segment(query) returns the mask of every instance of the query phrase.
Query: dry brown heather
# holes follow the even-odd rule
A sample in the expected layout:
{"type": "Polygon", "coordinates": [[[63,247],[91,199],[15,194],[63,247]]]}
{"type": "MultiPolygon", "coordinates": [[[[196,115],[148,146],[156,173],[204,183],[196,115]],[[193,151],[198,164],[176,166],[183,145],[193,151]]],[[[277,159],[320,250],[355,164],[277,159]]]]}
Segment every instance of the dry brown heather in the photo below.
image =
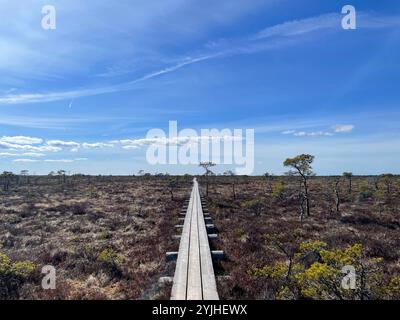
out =
{"type": "MultiPolygon", "coordinates": [[[[9,191],[0,193],[0,253],[5,253],[14,261],[29,260],[35,263],[36,269],[34,276],[23,281],[16,292],[10,292],[6,298],[75,299],[157,299],[169,297],[170,286],[157,285],[160,276],[173,275],[174,265],[165,263],[165,251],[178,250],[178,242],[172,239],[174,225],[178,223],[178,214],[191,189],[191,177],[68,177],[65,183],[58,177],[29,177],[29,183],[22,177],[19,182],[13,181],[9,191]],[[40,267],[47,264],[55,266],[57,271],[57,290],[43,291],[40,287],[40,267]],[[173,186],[173,200],[167,186],[173,186]],[[171,183],[171,179],[176,179],[177,183],[171,183]]],[[[342,248],[350,244],[361,243],[368,257],[383,257],[385,276],[400,275],[400,261],[399,182],[397,178],[389,196],[385,191],[385,186],[377,182],[374,177],[354,177],[352,194],[348,192],[347,180],[343,179],[339,187],[341,201],[340,212],[336,212],[333,184],[335,178],[315,177],[310,180],[311,216],[299,222],[298,183],[295,177],[276,177],[272,179],[261,177],[211,177],[208,204],[220,237],[219,241],[213,241],[212,248],[225,251],[227,259],[215,266],[217,274],[224,277],[218,277],[218,288],[221,299],[273,298],[270,280],[250,276],[248,270],[286,259],[280,251],[267,245],[266,238],[277,235],[286,247],[295,250],[300,242],[311,239],[324,241],[332,248],[342,248]],[[235,181],[236,199],[233,200],[232,185],[235,181]]],[[[201,177],[200,184],[204,193],[205,181],[201,177]]]]}
{"type": "MultiPolygon", "coordinates": [[[[215,243],[216,248],[226,251],[227,260],[219,265],[216,271],[231,278],[218,281],[218,288],[221,299],[267,299],[274,298],[273,282],[261,278],[253,277],[247,272],[253,267],[261,267],[281,261],[286,261],[286,257],[279,249],[269,245],[267,240],[272,236],[279,238],[286,250],[296,252],[300,243],[309,240],[320,240],[326,242],[330,249],[343,248],[357,243],[361,244],[367,257],[383,257],[383,278],[400,276],[400,191],[399,177],[394,177],[395,181],[390,190],[391,194],[386,194],[386,185],[375,177],[354,177],[351,195],[348,189],[348,182],[344,177],[339,186],[339,193],[341,198],[340,212],[336,212],[334,185],[335,177],[313,177],[310,182],[311,216],[305,217],[302,224],[299,219],[300,212],[297,189],[298,184],[295,177],[255,178],[238,178],[235,188],[237,200],[233,200],[232,183],[234,178],[222,178],[216,177],[210,188],[209,206],[220,235],[220,241],[215,243]]],[[[396,297],[400,298],[400,286],[396,279],[396,297]]]]}
{"type": "Polygon", "coordinates": [[[158,278],[166,272],[165,252],[171,249],[175,249],[176,241],[172,240],[174,225],[178,223],[178,214],[190,189],[190,180],[181,178],[178,189],[174,190],[174,201],[166,188],[169,179],[156,178],[110,177],[68,177],[65,184],[58,177],[48,178],[30,177],[29,185],[24,181],[21,186],[12,185],[9,192],[0,194],[0,252],[5,253],[14,261],[27,260],[33,261],[38,268],[44,265],[53,265],[57,271],[57,290],[44,292],[40,286],[40,273],[20,288],[20,298],[81,299],[131,299],[163,297],[164,293],[156,286],[158,278]]]}

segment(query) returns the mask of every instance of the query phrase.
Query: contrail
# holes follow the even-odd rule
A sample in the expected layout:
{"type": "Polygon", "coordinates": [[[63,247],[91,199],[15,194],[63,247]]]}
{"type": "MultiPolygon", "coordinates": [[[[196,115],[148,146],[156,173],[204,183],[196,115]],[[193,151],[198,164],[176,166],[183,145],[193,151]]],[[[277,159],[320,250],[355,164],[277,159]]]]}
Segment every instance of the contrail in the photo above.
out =
{"type": "MultiPolygon", "coordinates": [[[[250,54],[261,51],[269,50],[278,46],[288,43],[289,39],[295,39],[301,35],[317,31],[323,29],[339,29],[340,14],[330,13],[305,19],[289,21],[266,28],[252,36],[241,39],[239,44],[233,45],[234,41],[230,41],[231,47],[214,53],[204,54],[197,57],[186,59],[172,66],[156,71],[150,73],[136,79],[120,84],[89,89],[85,88],[67,91],[58,92],[38,93],[14,94],[10,93],[0,97],[0,104],[17,104],[28,103],[47,102],[70,99],[69,109],[71,108],[75,98],[91,96],[128,90],[133,89],[135,84],[149,80],[178,70],[186,66],[208,60],[224,56],[244,54],[250,54]]],[[[400,20],[398,16],[380,16],[364,13],[359,13],[360,21],[363,28],[370,29],[374,29],[392,27],[396,27],[400,25],[400,20]]]]}
{"type": "Polygon", "coordinates": [[[220,56],[221,56],[221,52],[216,54],[203,56],[185,60],[173,66],[154,72],[148,74],[134,80],[124,83],[116,85],[91,89],[85,89],[60,92],[46,93],[36,93],[13,95],[7,95],[4,97],[0,97],[0,104],[16,104],[25,103],[48,102],[62,100],[71,99],[69,106],[70,109],[75,98],[91,96],[128,90],[132,89],[134,84],[140,83],[162,75],[170,73],[189,65],[220,56]]]}

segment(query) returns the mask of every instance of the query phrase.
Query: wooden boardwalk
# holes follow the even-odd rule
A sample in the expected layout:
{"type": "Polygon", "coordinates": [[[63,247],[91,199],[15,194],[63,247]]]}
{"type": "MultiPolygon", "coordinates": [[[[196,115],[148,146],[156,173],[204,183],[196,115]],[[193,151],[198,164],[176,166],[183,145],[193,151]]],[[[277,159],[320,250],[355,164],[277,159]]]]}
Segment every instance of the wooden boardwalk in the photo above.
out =
{"type": "Polygon", "coordinates": [[[215,277],[212,260],[207,231],[197,180],[194,178],[193,186],[185,217],[179,248],[175,271],[171,296],[171,300],[218,300],[219,298],[217,291],[215,277]]]}

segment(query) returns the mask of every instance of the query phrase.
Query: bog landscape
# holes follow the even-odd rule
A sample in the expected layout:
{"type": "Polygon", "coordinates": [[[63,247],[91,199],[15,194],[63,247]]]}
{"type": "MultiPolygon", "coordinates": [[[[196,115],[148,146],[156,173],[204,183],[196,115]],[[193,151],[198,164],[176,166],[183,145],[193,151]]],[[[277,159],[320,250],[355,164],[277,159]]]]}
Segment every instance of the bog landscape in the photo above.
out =
{"type": "MultiPolygon", "coordinates": [[[[203,315],[255,312],[254,304],[263,311],[276,304],[281,312],[280,303],[254,301],[304,300],[400,300],[400,2],[368,0],[305,0],[287,1],[265,0],[74,0],[0,0],[0,299],[11,305],[25,303],[20,300],[123,300],[130,313],[154,305],[152,316],[194,316],[193,304],[198,302],[203,315]]],[[[101,303],[107,311],[121,310],[101,303]]],[[[347,314],[342,308],[333,307],[338,313],[347,314]]],[[[16,307],[13,311],[32,309],[16,307]]],[[[316,313],[307,307],[307,314],[316,313]]]]}
{"type": "MultiPolygon", "coordinates": [[[[220,299],[398,299],[400,280],[399,250],[400,242],[399,204],[400,181],[398,177],[390,174],[378,176],[354,176],[350,173],[335,177],[306,176],[309,213],[307,209],[302,176],[236,176],[230,171],[223,175],[198,176],[201,191],[210,211],[219,238],[210,240],[211,249],[224,250],[224,258],[213,263],[220,299]],[[360,272],[355,279],[363,284],[354,289],[343,288],[341,280],[345,275],[340,268],[351,264],[360,272]]],[[[0,242],[1,246],[0,273],[1,288],[0,295],[3,299],[169,299],[172,285],[168,278],[173,276],[175,262],[166,259],[166,253],[177,249],[179,242],[175,225],[179,225],[179,213],[190,193],[193,177],[189,175],[177,176],[144,174],[140,176],[91,176],[79,175],[67,176],[62,170],[58,174],[46,176],[2,175],[0,242]],[[43,276],[40,271],[43,265],[53,265],[57,271],[57,289],[44,291],[40,286],[43,276]]]]}

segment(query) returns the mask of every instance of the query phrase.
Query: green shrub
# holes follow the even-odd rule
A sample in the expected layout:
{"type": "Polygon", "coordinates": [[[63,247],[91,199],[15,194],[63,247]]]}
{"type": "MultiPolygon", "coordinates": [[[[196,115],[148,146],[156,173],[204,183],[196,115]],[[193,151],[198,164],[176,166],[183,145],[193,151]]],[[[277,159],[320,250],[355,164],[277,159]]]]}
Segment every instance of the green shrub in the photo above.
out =
{"type": "Polygon", "coordinates": [[[319,241],[308,241],[300,244],[299,250],[287,261],[282,261],[259,268],[251,268],[248,273],[255,277],[264,277],[271,280],[275,289],[273,293],[277,299],[383,299],[399,296],[400,281],[399,277],[385,278],[382,271],[382,258],[366,258],[361,245],[357,244],[344,248],[334,249],[329,249],[326,243],[319,241]],[[348,265],[353,266],[356,271],[356,290],[345,290],[341,285],[343,277],[342,268],[348,265]]]}
{"type": "Polygon", "coordinates": [[[100,233],[99,237],[100,239],[105,240],[110,239],[112,235],[111,234],[109,231],[105,230],[104,230],[100,233]]]}
{"type": "Polygon", "coordinates": [[[383,290],[388,296],[388,298],[392,299],[396,299],[399,300],[400,298],[400,276],[394,276],[389,283],[389,284],[384,287],[383,290]]]}
{"type": "Polygon", "coordinates": [[[241,228],[235,228],[233,232],[233,233],[235,237],[235,238],[239,239],[243,237],[245,234],[244,230],[241,228]]]}
{"type": "Polygon", "coordinates": [[[253,199],[255,200],[250,200],[243,203],[243,207],[247,209],[252,213],[257,216],[259,216],[260,215],[262,211],[264,206],[262,201],[259,199],[253,199]]]}
{"type": "Polygon", "coordinates": [[[123,261],[122,257],[114,250],[110,248],[109,248],[100,252],[99,257],[98,255],[98,260],[101,262],[112,264],[121,264],[123,261]]]}
{"type": "Polygon", "coordinates": [[[14,299],[18,298],[19,294],[19,290],[25,282],[27,282],[33,275],[35,269],[35,265],[30,261],[26,261],[12,262],[6,254],[0,252],[0,299],[14,299]]]}
{"type": "Polygon", "coordinates": [[[121,268],[122,264],[124,260],[122,256],[118,254],[115,250],[109,248],[102,251],[101,251],[97,258],[97,259],[103,266],[107,271],[109,271],[112,276],[116,276],[118,277],[122,275],[121,268]]]}
{"type": "Polygon", "coordinates": [[[363,200],[368,199],[373,197],[374,192],[371,187],[370,187],[368,183],[362,183],[358,188],[357,193],[358,191],[358,198],[359,200],[363,200]]]}
{"type": "Polygon", "coordinates": [[[272,188],[272,197],[274,198],[283,199],[284,194],[285,190],[285,187],[283,183],[282,182],[278,182],[274,184],[272,188]]]}
{"type": "Polygon", "coordinates": [[[86,194],[89,196],[87,197],[93,198],[97,198],[98,196],[97,190],[95,186],[92,185],[90,186],[86,189],[86,194]]]}

